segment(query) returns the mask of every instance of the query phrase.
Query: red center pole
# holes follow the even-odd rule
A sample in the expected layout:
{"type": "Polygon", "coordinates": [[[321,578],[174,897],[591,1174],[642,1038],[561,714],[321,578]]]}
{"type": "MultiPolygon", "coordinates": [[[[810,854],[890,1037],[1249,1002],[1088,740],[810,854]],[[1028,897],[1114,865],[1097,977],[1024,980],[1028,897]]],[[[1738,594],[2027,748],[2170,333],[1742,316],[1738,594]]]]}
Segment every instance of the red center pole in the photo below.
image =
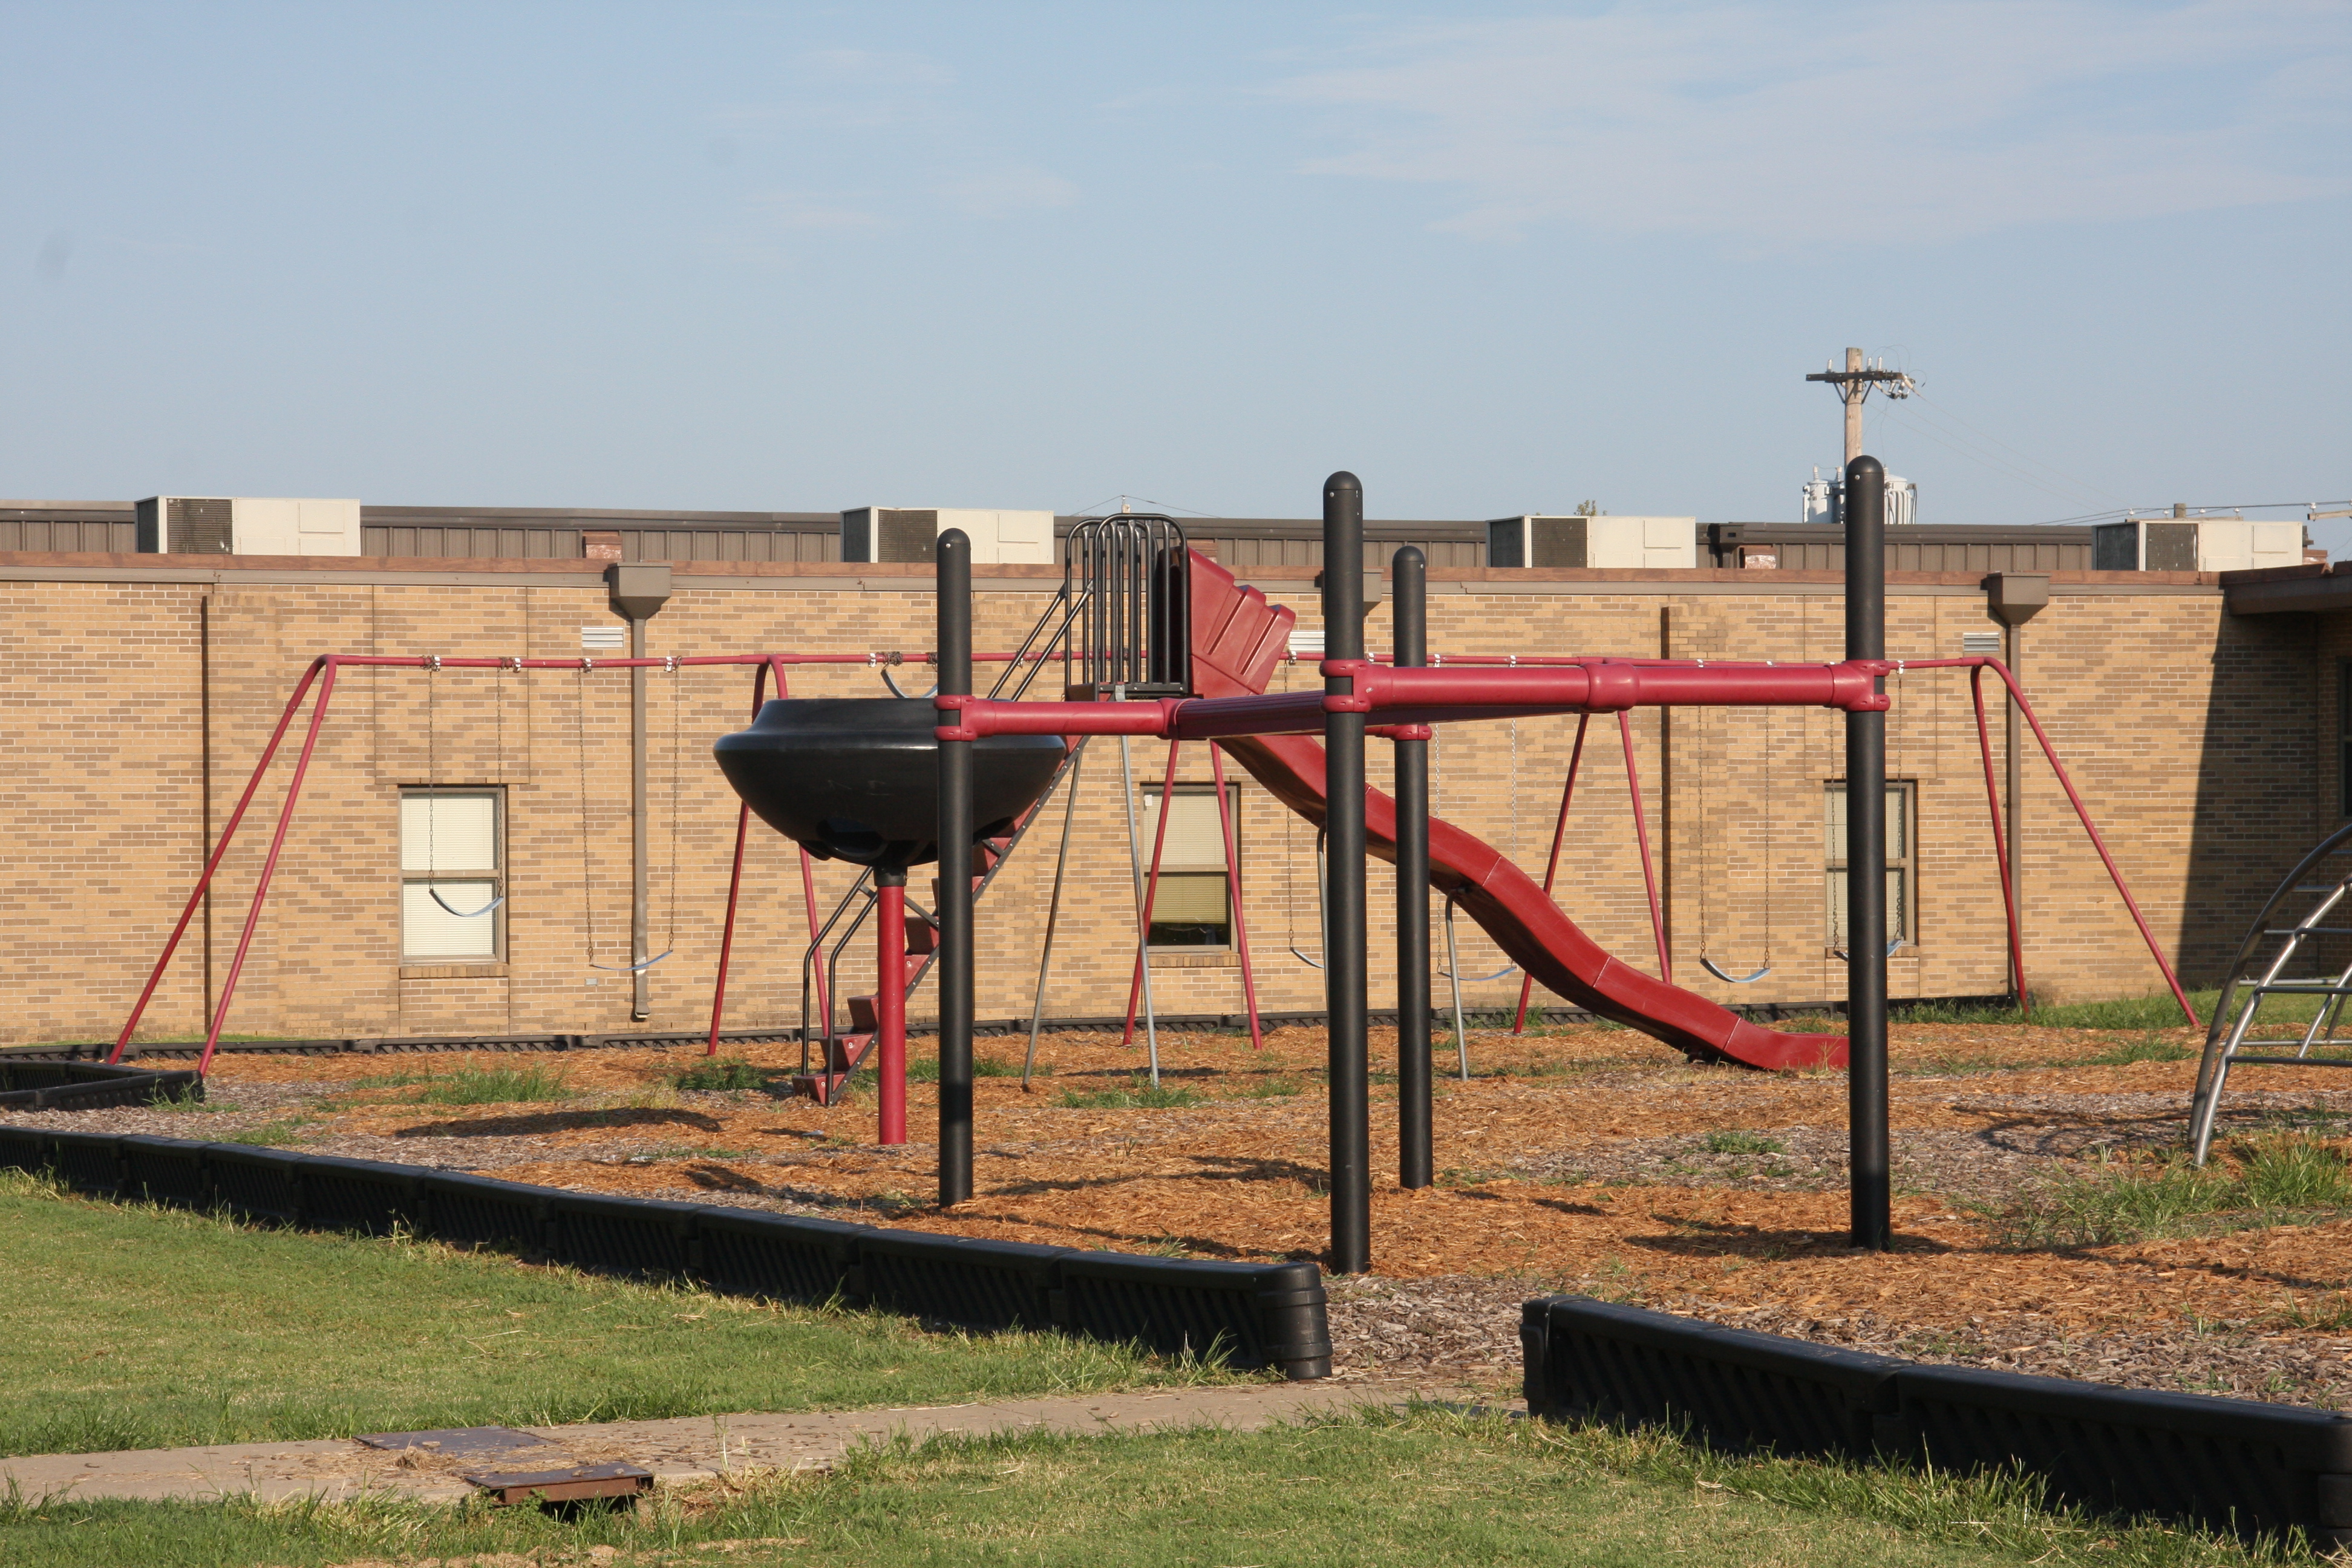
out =
{"type": "Polygon", "coordinates": [[[907,1143],[906,927],[904,872],[877,876],[877,983],[875,1002],[877,1038],[877,1079],[879,1089],[879,1143],[888,1147],[907,1143]]]}

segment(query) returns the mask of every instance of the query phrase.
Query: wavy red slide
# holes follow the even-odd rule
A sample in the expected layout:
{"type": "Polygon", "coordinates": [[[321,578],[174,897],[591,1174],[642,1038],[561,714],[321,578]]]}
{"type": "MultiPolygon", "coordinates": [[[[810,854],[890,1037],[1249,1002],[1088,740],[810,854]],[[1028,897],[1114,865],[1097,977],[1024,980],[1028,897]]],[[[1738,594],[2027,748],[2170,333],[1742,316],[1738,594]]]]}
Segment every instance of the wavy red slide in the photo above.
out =
{"type": "MultiPolygon", "coordinates": [[[[1454,899],[1510,958],[1546,987],[1576,1005],[1653,1037],[1696,1058],[1730,1060],[1759,1068],[1790,1069],[1845,1064],[1844,1037],[1786,1032],[1750,1023],[1710,1001],[1620,962],[1584,933],[1536,882],[1500,852],[1457,827],[1433,817],[1430,826],[1431,882],[1454,899]]],[[[1269,602],[1195,552],[1192,568],[1194,689],[1204,698],[1263,693],[1296,619],[1295,612],[1269,602]]],[[[1319,742],[1296,735],[1238,737],[1222,742],[1229,753],[1290,809],[1320,826],[1326,807],[1326,758],[1319,742]]],[[[1367,844],[1376,858],[1393,858],[1395,807],[1390,796],[1367,789],[1367,844]]]]}

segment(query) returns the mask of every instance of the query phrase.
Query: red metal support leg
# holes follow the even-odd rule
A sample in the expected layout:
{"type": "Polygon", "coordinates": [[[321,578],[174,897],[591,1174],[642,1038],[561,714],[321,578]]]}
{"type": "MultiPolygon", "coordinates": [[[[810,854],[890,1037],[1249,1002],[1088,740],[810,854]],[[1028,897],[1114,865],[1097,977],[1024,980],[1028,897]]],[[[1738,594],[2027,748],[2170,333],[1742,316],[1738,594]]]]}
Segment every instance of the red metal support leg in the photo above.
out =
{"type": "Polygon", "coordinates": [[[259,874],[247,918],[213,1017],[211,1021],[196,1068],[200,1077],[207,1072],[236,986],[298,801],[333,690],[336,676],[336,657],[324,655],[319,662],[323,671],[312,713],[271,841],[259,874]]]}
{"type": "MultiPolygon", "coordinates": [[[[803,890],[805,915],[812,944],[818,941],[821,927],[814,882],[813,858],[803,846],[798,851],[803,890]]],[[[820,1011],[825,1021],[827,1038],[831,1036],[833,1016],[831,1007],[829,967],[820,963],[814,968],[814,982],[820,1011]]],[[[789,696],[784,663],[782,658],[772,657],[767,667],[774,676],[777,698],[783,699],[789,696]]],[[[756,719],[760,703],[755,701],[754,715],[756,719]]]]}
{"type": "Polygon", "coordinates": [[[1618,717],[1631,801],[1635,822],[1654,942],[1662,979],[1671,985],[1674,978],[1652,854],[1628,712],[1621,709],[1618,717]]]}
{"type": "Polygon", "coordinates": [[[118,1064],[216,871],[294,717],[325,664],[323,659],[314,659],[286,703],[277,725],[203,868],[195,887],[106,1060],[118,1064]]]}
{"type": "Polygon", "coordinates": [[[1254,973],[1243,907],[1244,900],[1237,849],[1237,838],[1222,763],[1222,749],[1213,741],[1209,745],[1213,784],[1218,803],[1226,858],[1229,890],[1229,903],[1240,967],[1245,1010],[1254,1050],[1263,1049],[1263,1029],[1255,990],[1254,973]]]}
{"type": "Polygon", "coordinates": [[[2191,1027],[2200,1025],[2172,966],[2162,952],[2093,821],[2025,695],[2007,668],[1996,659],[1986,663],[2000,675],[2030,727],[2132,919],[2191,1027]]]}
{"type": "Polygon", "coordinates": [[[2022,1016],[2031,1018],[2031,1004],[2023,962],[2014,889],[1991,752],[1981,684],[1981,666],[1970,670],[1971,697],[1988,796],[1988,805],[2004,903],[2008,944],[2012,972],[2013,989],[2022,1016]]]}
{"type": "Polygon", "coordinates": [[[1169,743],[1168,760],[1139,926],[1137,953],[1126,1012],[1122,1045],[1131,1045],[1143,978],[1143,967],[1148,959],[1149,931],[1161,864],[1181,742],[1171,739],[1169,743]]]}
{"type": "Polygon", "coordinates": [[[747,804],[739,806],[739,820],[732,858],[725,918],[712,997],[710,1024],[705,1057],[714,1057],[718,1051],[736,920],[750,811],[747,804]]]}
{"type": "MultiPolygon", "coordinates": [[[[1564,833],[1577,777],[1591,713],[1580,714],[1571,756],[1549,852],[1543,889],[1548,897],[1552,893],[1564,840],[1564,833]]],[[[1522,987],[1512,1033],[1523,1036],[1532,987],[1532,974],[1523,971],[1522,987]]]]}
{"type": "MultiPolygon", "coordinates": [[[[722,930],[722,941],[714,984],[710,1027],[706,1046],[706,1058],[717,1055],[740,896],[740,885],[748,833],[749,806],[739,806],[739,822],[731,864],[726,915],[722,930]]],[[[765,700],[765,684],[772,672],[779,698],[788,694],[784,667],[781,659],[772,658],[756,668],[751,714],[755,722],[765,700]]],[[[800,851],[812,937],[816,931],[814,894],[806,849],[800,851]]]]}
{"type": "MultiPolygon", "coordinates": [[[[813,858],[804,847],[799,847],[798,852],[803,891],[805,918],[809,930],[812,947],[820,942],[822,929],[814,884],[813,858]]],[[[833,1017],[830,1000],[830,973],[827,966],[821,963],[814,967],[814,977],[820,1013],[826,1021],[826,1033],[830,1036],[833,1017]]]]}
{"type": "Polygon", "coordinates": [[[875,996],[879,1113],[879,1142],[886,1147],[907,1143],[907,1106],[906,957],[907,925],[904,871],[877,873],[877,978],[875,996]]]}

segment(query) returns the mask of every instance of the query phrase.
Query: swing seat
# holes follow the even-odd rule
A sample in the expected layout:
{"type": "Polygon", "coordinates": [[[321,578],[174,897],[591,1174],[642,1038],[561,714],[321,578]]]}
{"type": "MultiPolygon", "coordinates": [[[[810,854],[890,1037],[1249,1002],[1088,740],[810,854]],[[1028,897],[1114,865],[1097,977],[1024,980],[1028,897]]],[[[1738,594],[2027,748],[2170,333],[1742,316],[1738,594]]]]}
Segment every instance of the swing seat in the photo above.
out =
{"type": "Polygon", "coordinates": [[[437,888],[428,887],[428,895],[436,905],[454,917],[461,919],[479,918],[493,911],[506,901],[506,895],[500,895],[476,910],[467,911],[457,910],[442,897],[437,888]]]}
{"type": "Polygon", "coordinates": [[[1710,958],[1702,955],[1700,961],[1703,968],[1720,981],[1733,984],[1753,984],[1769,975],[1773,971],[1773,965],[1769,963],[1743,977],[1730,973],[1710,958]]]}
{"type": "MultiPolygon", "coordinates": [[[[1903,948],[1911,944],[1905,939],[1896,939],[1888,942],[1885,951],[1885,956],[1891,958],[1903,948]]],[[[1851,956],[1846,950],[1832,949],[1832,954],[1839,960],[1847,960],[1851,956]]]]}
{"type": "MultiPolygon", "coordinates": [[[[1474,984],[1484,984],[1501,979],[1518,970],[1518,964],[1509,963],[1491,974],[1484,976],[1458,976],[1452,968],[1444,968],[1437,971],[1438,975],[1450,981],[1460,980],[1474,984]]],[[[1448,946],[1449,963],[1454,962],[1454,921],[1456,901],[1450,894],[1444,902],[1444,925],[1448,946]]]]}
{"type": "Polygon", "coordinates": [[[590,962],[588,967],[602,971],[624,973],[635,973],[649,969],[672,954],[673,949],[649,958],[640,963],[626,965],[605,965],[590,962]]]}

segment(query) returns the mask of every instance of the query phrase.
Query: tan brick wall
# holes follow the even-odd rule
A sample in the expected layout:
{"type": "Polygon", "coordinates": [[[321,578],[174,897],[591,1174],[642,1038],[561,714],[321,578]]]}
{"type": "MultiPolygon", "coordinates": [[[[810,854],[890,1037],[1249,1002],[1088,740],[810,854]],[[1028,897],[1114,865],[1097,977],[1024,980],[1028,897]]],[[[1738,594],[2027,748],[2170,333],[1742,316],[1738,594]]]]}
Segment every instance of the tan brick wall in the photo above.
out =
{"type": "MultiPolygon", "coordinates": [[[[313,1036],[628,1028],[628,977],[590,964],[625,963],[628,919],[626,676],[344,669],[238,990],[230,1032],[313,1036]],[[398,952],[397,795],[423,783],[503,785],[509,796],[507,963],[467,973],[403,976],[398,952]]],[[[601,589],[552,572],[451,583],[418,576],[276,581],[228,571],[208,583],[3,583],[11,819],[0,916],[16,995],[0,1040],[99,1038],[119,1027],[201,864],[206,818],[218,830],[304,665],[315,653],[577,658],[579,626],[611,623],[601,589]]],[[[2352,642],[2302,617],[2229,618],[2213,591],[2126,592],[2064,579],[2026,636],[2026,672],[2039,709],[2160,939],[2206,980],[2276,872],[2333,818],[2335,660],[2352,642]]],[[[1676,980],[1723,1001],[1807,1001],[1843,994],[1824,931],[1822,784],[1841,773],[1842,717],[1830,711],[1637,713],[1634,748],[1668,906],[1676,980]],[[1703,954],[1738,973],[1770,963],[1763,983],[1729,987],[1699,969],[1703,954]]],[[[1842,605],[1816,584],[1685,593],[1597,578],[1569,592],[1528,592],[1484,573],[1446,574],[1431,599],[1430,645],[1440,651],[1825,659],[1840,648],[1842,605]]],[[[1911,672],[1894,682],[1889,770],[1919,786],[1919,942],[1893,963],[1896,996],[1997,993],[2005,986],[2000,905],[1964,672],[1911,672]]],[[[737,809],[707,747],[748,717],[748,670],[651,675],[654,943],[654,1029],[705,1024],[737,809]]],[[[757,581],[680,572],[677,595],[648,628],[651,653],[924,649],[932,640],[928,580],[837,568],[762,568],[757,581]]],[[[2055,784],[2036,760],[2026,770],[2028,968],[2051,998],[2151,992],[2158,980],[2055,784]]],[[[1135,940],[1116,740],[1089,748],[1048,1013],[1114,1015],[1125,1003],[1135,940]]],[[[1558,718],[1445,728],[1432,751],[1435,808],[1540,876],[1577,721],[1558,718]]],[[[1605,947],[1645,969],[1655,963],[1614,718],[1593,721],[1560,869],[1559,900],[1605,947]]],[[[1245,782],[1239,826],[1261,1007],[1320,1009],[1318,957],[1312,830],[1245,782]]],[[[797,857],[754,822],[727,1021],[743,1026],[796,1024],[805,921],[797,857]]],[[[194,1035],[227,970],[301,731],[299,721],[228,859],[209,914],[163,981],[143,1034],[194,1035]]],[[[995,884],[980,914],[982,1017],[1028,1014],[1061,816],[1058,805],[995,884]]],[[[1898,657],[1956,656],[1963,630],[1989,629],[1980,595],[1934,581],[1893,587],[1887,643],[1898,657]]],[[[1240,971],[1231,953],[1172,952],[1154,962],[1156,1005],[1167,1014],[1239,1011],[1240,971]]],[[[982,647],[1014,647],[1045,601],[984,572],[976,621],[982,647]]],[[[1392,884],[1373,869],[1374,1006],[1393,998],[1392,884]]],[[[795,669],[795,695],[886,695],[864,663],[795,669]]],[[[1466,918],[1457,927],[1465,974],[1491,976],[1504,960],[1466,918]]],[[[1256,580],[1315,620],[1307,574],[1265,569],[1256,580]]],[[[1500,1006],[1517,996],[1517,973],[1470,984],[1472,1005],[1500,1006]]],[[[1166,747],[1134,743],[1138,784],[1160,779],[1166,747]]],[[[815,867],[822,909],[849,883],[843,867],[815,867]]],[[[844,959],[845,992],[869,988],[870,956],[844,959]]],[[[1192,745],[1177,776],[1205,783],[1206,751],[1192,745]]],[[[1284,667],[1276,689],[1313,685],[1311,666],[1284,667]]],[[[1389,746],[1373,743],[1371,779],[1387,787],[1389,746]]],[[[1370,646],[1389,642],[1385,605],[1368,623],[1370,646]]]]}

